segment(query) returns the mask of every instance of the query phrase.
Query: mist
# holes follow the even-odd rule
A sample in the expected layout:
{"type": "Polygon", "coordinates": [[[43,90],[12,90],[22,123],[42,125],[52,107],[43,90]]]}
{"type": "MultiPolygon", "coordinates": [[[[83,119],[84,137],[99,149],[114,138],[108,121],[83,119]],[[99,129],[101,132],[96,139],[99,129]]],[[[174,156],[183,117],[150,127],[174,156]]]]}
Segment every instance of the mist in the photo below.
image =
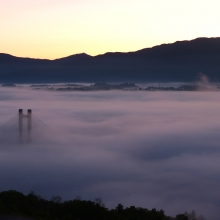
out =
{"type": "Polygon", "coordinates": [[[158,92],[136,91],[78,92],[57,92],[37,91],[19,88],[0,88],[0,172],[1,176],[0,191],[14,189],[26,194],[32,191],[48,199],[55,195],[60,195],[65,200],[74,199],[77,195],[86,200],[92,200],[101,197],[107,207],[112,208],[121,203],[125,206],[135,205],[150,209],[152,208],[163,209],[167,215],[174,216],[182,212],[195,210],[197,214],[202,214],[207,219],[218,220],[220,213],[219,209],[220,201],[220,172],[219,168],[220,162],[220,124],[219,120],[220,104],[220,92],[158,92]],[[31,142],[17,143],[18,109],[33,109],[33,129],[31,142]]]}

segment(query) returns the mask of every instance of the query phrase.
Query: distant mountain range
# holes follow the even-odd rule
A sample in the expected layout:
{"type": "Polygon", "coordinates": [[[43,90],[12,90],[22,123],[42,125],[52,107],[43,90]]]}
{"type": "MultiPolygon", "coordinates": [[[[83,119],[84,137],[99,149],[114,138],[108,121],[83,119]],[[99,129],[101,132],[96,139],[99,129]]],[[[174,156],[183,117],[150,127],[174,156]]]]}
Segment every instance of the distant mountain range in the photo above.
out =
{"type": "Polygon", "coordinates": [[[54,60],[22,58],[12,56],[8,54],[0,53],[0,83],[44,83],[67,82],[172,82],[186,82],[195,81],[199,73],[203,73],[217,83],[220,79],[220,37],[218,38],[199,38],[189,41],[180,41],[170,44],[164,44],[150,48],[143,49],[135,52],[121,53],[108,53],[96,56],[90,56],[86,54],[78,54],[54,60]]]}

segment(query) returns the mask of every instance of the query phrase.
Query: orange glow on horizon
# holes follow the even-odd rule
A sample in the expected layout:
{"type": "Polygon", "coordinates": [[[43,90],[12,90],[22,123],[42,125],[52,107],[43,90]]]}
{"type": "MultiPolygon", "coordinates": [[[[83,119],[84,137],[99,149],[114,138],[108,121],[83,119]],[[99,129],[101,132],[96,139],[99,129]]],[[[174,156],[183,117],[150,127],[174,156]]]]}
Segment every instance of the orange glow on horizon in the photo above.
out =
{"type": "Polygon", "coordinates": [[[220,36],[219,23],[220,15],[217,10],[220,3],[216,0],[187,0],[183,2],[177,2],[174,0],[161,1],[139,0],[135,1],[127,0],[87,0],[79,1],[63,0],[62,2],[58,0],[34,0],[30,1],[26,0],[0,0],[0,26],[1,30],[0,43],[0,53],[6,53],[22,57],[44,58],[53,59],[80,53],[86,53],[93,56],[107,52],[124,52],[133,51],[165,43],[170,43],[180,40],[190,40],[199,37],[216,37],[220,36]]]}

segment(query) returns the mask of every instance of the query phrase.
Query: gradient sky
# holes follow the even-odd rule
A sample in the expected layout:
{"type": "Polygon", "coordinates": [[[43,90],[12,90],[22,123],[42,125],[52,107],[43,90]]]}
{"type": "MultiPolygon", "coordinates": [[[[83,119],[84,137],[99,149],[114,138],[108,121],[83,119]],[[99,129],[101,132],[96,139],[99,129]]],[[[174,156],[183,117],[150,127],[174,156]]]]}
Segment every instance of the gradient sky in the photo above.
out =
{"type": "Polygon", "coordinates": [[[169,0],[73,0],[0,0],[0,53],[8,53],[17,56],[43,58],[53,59],[83,52],[94,55],[112,51],[132,51],[164,43],[170,43],[180,40],[190,40],[199,37],[216,37],[220,36],[219,22],[220,18],[219,8],[220,4],[218,0],[187,0],[183,1],[169,0]]]}

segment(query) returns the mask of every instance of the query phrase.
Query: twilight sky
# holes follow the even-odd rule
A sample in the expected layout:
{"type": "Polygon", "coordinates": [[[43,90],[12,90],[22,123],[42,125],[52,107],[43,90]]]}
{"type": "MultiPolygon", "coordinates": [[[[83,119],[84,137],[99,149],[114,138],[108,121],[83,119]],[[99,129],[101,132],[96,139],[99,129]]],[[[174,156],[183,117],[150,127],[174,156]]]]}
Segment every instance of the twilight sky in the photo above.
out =
{"type": "Polygon", "coordinates": [[[164,43],[170,43],[180,40],[190,40],[199,37],[216,37],[220,36],[219,22],[220,18],[219,8],[220,4],[218,0],[187,0],[183,1],[169,0],[102,0],[14,0],[0,0],[0,53],[8,53],[17,56],[27,57],[46,58],[53,59],[83,52],[94,55],[112,51],[132,51],[164,43]]]}

